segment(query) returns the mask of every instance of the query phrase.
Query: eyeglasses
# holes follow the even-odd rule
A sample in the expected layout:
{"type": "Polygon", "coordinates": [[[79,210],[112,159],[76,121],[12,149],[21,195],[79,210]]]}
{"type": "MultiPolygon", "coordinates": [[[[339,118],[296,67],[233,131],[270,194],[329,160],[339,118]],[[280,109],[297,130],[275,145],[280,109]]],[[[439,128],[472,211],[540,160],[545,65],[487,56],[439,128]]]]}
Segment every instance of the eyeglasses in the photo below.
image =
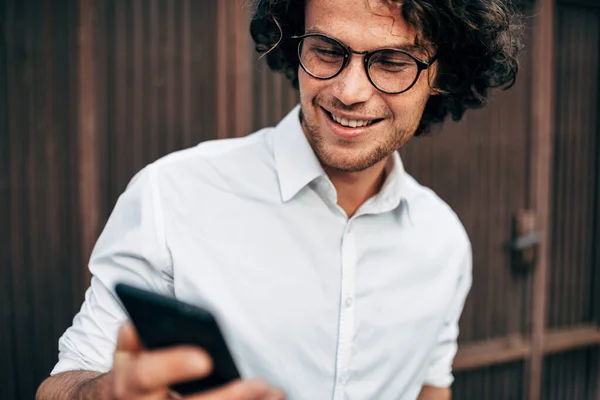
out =
{"type": "Polygon", "coordinates": [[[321,34],[312,33],[299,36],[291,36],[298,41],[298,55],[300,64],[304,71],[314,78],[324,80],[331,79],[338,75],[349,62],[351,53],[360,55],[364,55],[364,68],[370,82],[379,90],[388,94],[399,94],[407,91],[412,88],[417,81],[422,71],[427,69],[436,61],[436,55],[428,61],[422,61],[405,51],[396,49],[384,49],[368,52],[358,52],[353,50],[336,40],[321,34]]]}

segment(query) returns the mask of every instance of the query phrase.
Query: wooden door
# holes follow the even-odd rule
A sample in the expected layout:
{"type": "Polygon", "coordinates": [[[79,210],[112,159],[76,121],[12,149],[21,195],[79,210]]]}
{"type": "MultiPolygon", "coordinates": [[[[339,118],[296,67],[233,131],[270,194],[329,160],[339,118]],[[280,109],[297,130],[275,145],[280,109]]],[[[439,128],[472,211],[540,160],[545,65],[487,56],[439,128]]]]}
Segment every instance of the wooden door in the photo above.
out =
{"type": "MultiPolygon", "coordinates": [[[[455,361],[456,379],[453,389],[455,399],[517,399],[522,398],[527,367],[524,361],[529,351],[530,326],[532,299],[532,275],[530,269],[519,270],[513,264],[510,250],[516,216],[523,210],[529,210],[530,183],[531,101],[532,29],[528,27],[525,38],[525,48],[520,58],[520,73],[515,86],[508,91],[498,93],[484,109],[468,112],[459,124],[447,120],[441,132],[413,140],[400,151],[407,170],[425,185],[430,187],[455,210],[468,232],[473,248],[473,285],[462,316],[460,326],[459,353],[455,361]]],[[[527,6],[526,13],[531,15],[531,8],[527,6]]]]}
{"type": "Polygon", "coordinates": [[[470,234],[474,250],[474,284],[461,321],[460,349],[455,364],[457,379],[453,389],[457,399],[600,399],[599,310],[600,277],[598,249],[600,245],[599,224],[600,204],[599,95],[600,3],[580,1],[560,2],[540,1],[531,8],[526,4],[526,20],[527,37],[519,83],[509,92],[499,95],[486,110],[471,112],[460,124],[447,124],[440,136],[413,142],[402,151],[408,170],[437,191],[458,213],[470,234]],[[514,217],[526,209],[537,219],[537,232],[543,242],[537,265],[529,271],[516,269],[507,247],[513,232],[514,217]]]}

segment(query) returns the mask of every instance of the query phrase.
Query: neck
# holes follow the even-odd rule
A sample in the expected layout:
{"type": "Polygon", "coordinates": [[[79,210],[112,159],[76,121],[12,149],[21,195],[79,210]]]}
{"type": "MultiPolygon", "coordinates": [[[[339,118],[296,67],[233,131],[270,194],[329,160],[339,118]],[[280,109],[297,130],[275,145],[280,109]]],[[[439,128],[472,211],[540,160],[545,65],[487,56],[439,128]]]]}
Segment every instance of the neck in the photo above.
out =
{"type": "Polygon", "coordinates": [[[385,179],[385,167],[389,159],[389,157],[363,171],[357,172],[344,172],[327,168],[325,170],[337,192],[338,204],[346,213],[349,218],[353,216],[361,205],[365,203],[370,198],[379,192],[385,179]]]}

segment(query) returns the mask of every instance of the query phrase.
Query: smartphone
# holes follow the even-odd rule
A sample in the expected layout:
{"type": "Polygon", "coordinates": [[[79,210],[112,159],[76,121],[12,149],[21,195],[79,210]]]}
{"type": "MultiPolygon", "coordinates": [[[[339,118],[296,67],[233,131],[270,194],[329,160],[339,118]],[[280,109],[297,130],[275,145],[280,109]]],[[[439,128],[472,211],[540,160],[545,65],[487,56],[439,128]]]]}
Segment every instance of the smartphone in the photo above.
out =
{"type": "Polygon", "coordinates": [[[125,284],[116,284],[115,290],[136,329],[142,343],[144,347],[150,350],[180,345],[192,345],[200,347],[209,354],[213,362],[213,369],[211,375],[205,378],[173,385],[171,389],[183,396],[218,387],[240,378],[240,375],[217,322],[211,313],[204,309],[180,301],[175,299],[125,284]]]}

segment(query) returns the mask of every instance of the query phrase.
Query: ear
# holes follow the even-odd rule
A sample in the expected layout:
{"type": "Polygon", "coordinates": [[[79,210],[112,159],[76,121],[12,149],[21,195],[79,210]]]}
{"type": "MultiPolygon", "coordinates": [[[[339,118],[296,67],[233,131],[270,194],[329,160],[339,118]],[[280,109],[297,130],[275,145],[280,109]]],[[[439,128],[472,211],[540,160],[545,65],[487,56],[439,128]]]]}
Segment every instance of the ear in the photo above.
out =
{"type": "Polygon", "coordinates": [[[441,94],[441,90],[438,89],[436,85],[437,85],[437,81],[438,75],[437,65],[433,64],[427,71],[428,85],[430,89],[429,91],[429,95],[431,96],[435,96],[441,94]]]}
{"type": "Polygon", "coordinates": [[[434,87],[430,87],[429,95],[432,96],[436,96],[441,94],[441,91],[438,89],[434,87]]]}

